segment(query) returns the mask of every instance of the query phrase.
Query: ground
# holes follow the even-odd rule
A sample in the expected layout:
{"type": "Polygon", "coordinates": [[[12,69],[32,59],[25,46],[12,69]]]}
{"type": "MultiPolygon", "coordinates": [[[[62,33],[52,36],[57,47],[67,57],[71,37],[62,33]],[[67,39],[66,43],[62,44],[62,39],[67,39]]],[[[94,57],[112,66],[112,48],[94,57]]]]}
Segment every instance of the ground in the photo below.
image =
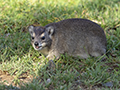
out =
{"type": "Polygon", "coordinates": [[[118,0],[75,0],[77,1],[69,0],[1,0],[0,5],[0,62],[0,90],[20,90],[18,89],[25,90],[91,90],[119,90],[120,88],[120,77],[119,79],[120,73],[120,33],[120,1],[118,0]],[[40,56],[41,56],[40,52],[34,50],[30,42],[30,36],[28,30],[29,25],[40,26],[44,26],[48,24],[53,22],[57,22],[61,20],[67,19],[69,18],[83,18],[88,19],[97,23],[103,28],[107,38],[107,50],[106,54],[101,57],[95,58],[91,57],[86,60],[65,55],[61,55],[61,59],[53,61],[57,67],[53,70],[48,69],[48,61],[43,55],[41,59],[40,56]],[[105,56],[104,60],[101,58],[105,56]]]}

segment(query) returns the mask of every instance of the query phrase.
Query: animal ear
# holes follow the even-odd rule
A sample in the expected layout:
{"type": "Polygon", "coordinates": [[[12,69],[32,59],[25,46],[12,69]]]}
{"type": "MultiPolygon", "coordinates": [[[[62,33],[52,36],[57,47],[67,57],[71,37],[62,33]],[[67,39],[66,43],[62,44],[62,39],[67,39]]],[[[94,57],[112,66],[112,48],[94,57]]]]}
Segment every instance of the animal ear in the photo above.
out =
{"type": "Polygon", "coordinates": [[[49,36],[51,37],[54,33],[54,27],[52,26],[50,26],[46,28],[47,31],[49,36]]]}
{"type": "Polygon", "coordinates": [[[34,30],[34,26],[29,26],[28,29],[31,36],[33,36],[34,30]]]}

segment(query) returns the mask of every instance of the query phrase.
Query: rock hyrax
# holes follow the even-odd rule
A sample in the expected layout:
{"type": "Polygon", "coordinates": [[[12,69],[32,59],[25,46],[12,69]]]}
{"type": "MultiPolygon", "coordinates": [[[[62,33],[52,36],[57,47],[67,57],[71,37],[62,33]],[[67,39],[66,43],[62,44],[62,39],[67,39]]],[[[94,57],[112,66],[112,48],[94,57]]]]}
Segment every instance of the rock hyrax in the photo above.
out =
{"type": "Polygon", "coordinates": [[[77,57],[78,56],[82,58],[87,58],[90,56],[91,56],[95,57],[100,56],[106,53],[106,48],[107,42],[105,34],[102,28],[97,24],[89,20],[85,19],[73,18],[75,19],[68,19],[60,21],[55,23],[51,23],[43,27],[39,26],[29,26],[29,32],[31,36],[31,41],[32,45],[36,51],[37,50],[38,50],[49,59],[54,59],[54,57],[59,58],[61,54],[65,54],[66,53],[71,56],[77,57]]]}

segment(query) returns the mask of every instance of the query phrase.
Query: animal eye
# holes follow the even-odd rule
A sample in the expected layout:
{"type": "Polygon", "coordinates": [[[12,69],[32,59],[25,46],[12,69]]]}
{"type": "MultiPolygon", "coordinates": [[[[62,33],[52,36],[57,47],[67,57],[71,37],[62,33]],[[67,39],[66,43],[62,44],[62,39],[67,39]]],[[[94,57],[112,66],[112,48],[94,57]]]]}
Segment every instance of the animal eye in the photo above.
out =
{"type": "Polygon", "coordinates": [[[40,39],[44,40],[46,38],[44,36],[40,39]]]}
{"type": "Polygon", "coordinates": [[[31,37],[32,41],[34,38],[35,37],[31,37]]]}

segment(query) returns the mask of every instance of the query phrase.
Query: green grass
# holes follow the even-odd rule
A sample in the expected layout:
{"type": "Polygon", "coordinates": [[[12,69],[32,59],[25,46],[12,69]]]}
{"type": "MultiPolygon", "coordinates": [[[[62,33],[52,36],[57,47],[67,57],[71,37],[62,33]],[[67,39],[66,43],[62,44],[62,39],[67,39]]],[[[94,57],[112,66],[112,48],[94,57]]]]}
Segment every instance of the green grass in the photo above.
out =
{"type": "MultiPolygon", "coordinates": [[[[71,0],[1,0],[0,5],[0,70],[4,72],[8,72],[11,76],[15,75],[13,83],[20,85],[20,86],[21,90],[73,90],[92,89],[96,88],[99,90],[109,90],[110,88],[116,90],[120,89],[120,77],[119,79],[120,73],[120,1],[118,0],[75,0],[77,1],[71,0]],[[66,56],[61,56],[61,59],[55,61],[56,66],[55,70],[48,70],[47,67],[48,66],[47,61],[43,55],[43,59],[39,59],[40,53],[35,51],[30,43],[30,37],[27,29],[29,25],[42,26],[46,25],[50,23],[59,21],[65,19],[69,18],[86,18],[94,21],[98,23],[104,30],[106,34],[107,40],[107,53],[105,61],[100,61],[99,58],[90,58],[86,60],[81,60],[66,56]],[[19,78],[25,73],[29,76],[33,76],[32,82],[26,83],[21,85],[19,78]],[[112,83],[111,87],[104,86],[104,84],[109,82],[113,82],[112,83]]],[[[1,81],[0,90],[8,88],[16,88],[11,86],[5,86],[1,81]]]]}

